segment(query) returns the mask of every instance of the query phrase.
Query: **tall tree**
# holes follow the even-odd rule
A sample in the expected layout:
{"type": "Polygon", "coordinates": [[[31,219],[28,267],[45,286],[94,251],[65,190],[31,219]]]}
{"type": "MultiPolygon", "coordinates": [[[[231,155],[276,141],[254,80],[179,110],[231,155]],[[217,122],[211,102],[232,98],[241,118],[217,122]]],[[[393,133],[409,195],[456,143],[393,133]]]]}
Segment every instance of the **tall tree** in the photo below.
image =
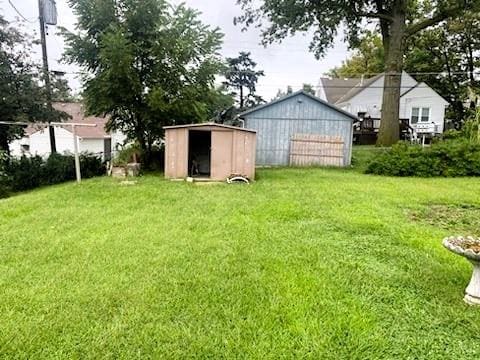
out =
{"type": "Polygon", "coordinates": [[[233,95],[237,97],[240,110],[253,106],[263,101],[260,97],[256,95],[256,86],[260,77],[264,76],[264,72],[260,70],[256,70],[257,63],[251,59],[251,52],[240,52],[239,56],[234,58],[226,58],[228,67],[225,74],[226,81],[223,84],[228,88],[234,90],[233,95]]]}
{"type": "Polygon", "coordinates": [[[286,89],[286,91],[281,90],[283,89],[278,89],[277,93],[273,99],[271,101],[279,99],[293,93],[293,89],[292,86],[288,85],[286,89]]]}
{"type": "Polygon", "coordinates": [[[75,100],[75,98],[72,94],[72,91],[69,85],[67,80],[64,78],[62,73],[52,72],[51,77],[51,81],[52,101],[61,102],[70,102],[75,100]]]}
{"type": "Polygon", "coordinates": [[[302,89],[303,91],[312,95],[315,95],[316,91],[315,92],[315,87],[311,84],[305,83],[302,85],[302,89]]]}
{"type": "MultiPolygon", "coordinates": [[[[425,30],[413,36],[407,41],[404,67],[407,72],[412,73],[418,81],[425,82],[435,90],[450,103],[447,113],[447,117],[455,128],[459,128],[468,116],[469,112],[465,106],[469,101],[470,94],[480,95],[480,85],[476,75],[480,70],[480,14],[468,12],[460,19],[450,20],[425,30]]],[[[341,66],[330,70],[327,74],[333,77],[358,77],[362,75],[372,75],[383,71],[383,46],[380,35],[375,32],[369,32],[367,36],[363,37],[355,48],[353,56],[345,61],[341,66]],[[368,67],[367,64],[378,64],[373,67],[368,67]]]]}
{"type": "MultiPolygon", "coordinates": [[[[46,105],[46,93],[41,85],[42,77],[39,66],[30,61],[31,47],[31,41],[24,33],[12,26],[0,16],[0,120],[10,122],[34,122],[61,121],[69,116],[65,113],[49,109],[46,105]]],[[[0,125],[0,150],[8,153],[10,142],[23,136],[24,132],[23,127],[18,125],[0,125]]]]}
{"type": "Polygon", "coordinates": [[[248,26],[267,18],[267,26],[262,32],[264,44],[270,43],[300,31],[315,30],[311,48],[320,58],[332,44],[341,24],[346,24],[346,37],[352,45],[358,42],[359,35],[366,21],[376,21],[380,29],[385,55],[385,83],[383,97],[382,119],[378,140],[379,145],[391,145],[399,140],[399,128],[398,124],[401,80],[401,74],[404,67],[403,57],[407,40],[421,31],[450,18],[458,18],[468,10],[480,9],[480,0],[431,0],[427,1],[409,0],[264,0],[259,3],[255,0],[237,0],[244,10],[244,14],[235,20],[248,26]]]}
{"type": "Polygon", "coordinates": [[[69,62],[79,64],[88,75],[82,79],[87,112],[98,115],[109,115],[108,128],[124,132],[128,138],[136,140],[141,148],[145,164],[149,164],[153,144],[163,136],[162,126],[203,121],[209,118],[209,104],[212,100],[212,92],[216,91],[213,86],[216,74],[220,72],[222,65],[218,52],[220,48],[223,36],[218,29],[213,29],[199,21],[199,13],[183,5],[173,6],[162,0],[68,0],[78,20],[76,34],[63,30],[67,45],[65,57],[69,62]]]}
{"type": "Polygon", "coordinates": [[[328,71],[326,75],[336,78],[354,78],[362,76],[372,76],[376,74],[384,72],[385,65],[384,58],[384,51],[381,36],[375,31],[367,31],[359,40],[357,43],[352,46],[353,53],[351,57],[343,62],[341,66],[336,67],[328,71]]]}

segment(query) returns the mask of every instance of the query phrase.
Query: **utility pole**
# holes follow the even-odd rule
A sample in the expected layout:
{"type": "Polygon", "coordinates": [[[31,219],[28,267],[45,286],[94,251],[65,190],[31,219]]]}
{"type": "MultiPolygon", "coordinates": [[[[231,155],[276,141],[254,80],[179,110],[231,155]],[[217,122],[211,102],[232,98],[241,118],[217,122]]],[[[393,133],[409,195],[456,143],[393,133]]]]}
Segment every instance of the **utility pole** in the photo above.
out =
{"type": "MultiPolygon", "coordinates": [[[[52,102],[51,87],[49,70],[48,63],[47,46],[46,42],[45,27],[45,18],[43,2],[45,0],[38,0],[39,14],[41,41],[42,50],[43,70],[44,79],[47,98],[47,107],[50,113],[53,111],[52,102]]],[[[56,145],[54,127],[50,125],[48,127],[49,132],[51,153],[56,153],[56,145]]]]}

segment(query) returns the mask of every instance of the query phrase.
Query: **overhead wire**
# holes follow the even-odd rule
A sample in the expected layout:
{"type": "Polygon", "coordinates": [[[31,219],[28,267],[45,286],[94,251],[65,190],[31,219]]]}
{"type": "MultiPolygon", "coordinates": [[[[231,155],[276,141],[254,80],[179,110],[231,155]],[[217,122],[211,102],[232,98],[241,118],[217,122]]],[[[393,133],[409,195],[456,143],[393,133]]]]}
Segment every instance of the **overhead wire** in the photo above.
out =
{"type": "Polygon", "coordinates": [[[30,23],[34,23],[35,21],[30,20],[25,17],[15,6],[12,2],[11,0],[8,0],[8,2],[10,5],[19,16],[25,21],[30,23]]]}

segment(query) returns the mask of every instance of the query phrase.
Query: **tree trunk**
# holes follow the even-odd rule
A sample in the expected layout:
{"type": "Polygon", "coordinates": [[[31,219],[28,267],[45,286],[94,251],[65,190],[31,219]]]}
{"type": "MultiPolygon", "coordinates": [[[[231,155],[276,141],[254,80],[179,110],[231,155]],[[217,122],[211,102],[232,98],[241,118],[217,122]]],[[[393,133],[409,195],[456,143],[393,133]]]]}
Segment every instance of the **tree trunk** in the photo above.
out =
{"type": "Polygon", "coordinates": [[[8,130],[8,125],[0,125],[0,151],[6,152],[7,154],[8,156],[9,154],[9,145],[7,132],[8,130]]]}
{"type": "Polygon", "coordinates": [[[243,86],[240,86],[240,109],[243,110],[244,108],[244,97],[243,86]]]}
{"type": "Polygon", "coordinates": [[[403,1],[399,1],[398,7],[393,16],[393,20],[390,25],[387,38],[384,37],[384,42],[388,50],[385,54],[386,61],[385,68],[386,67],[380,128],[378,136],[377,145],[382,146],[390,146],[399,141],[400,131],[399,121],[401,82],[403,67],[403,57],[406,34],[405,11],[402,5],[403,1]]]}

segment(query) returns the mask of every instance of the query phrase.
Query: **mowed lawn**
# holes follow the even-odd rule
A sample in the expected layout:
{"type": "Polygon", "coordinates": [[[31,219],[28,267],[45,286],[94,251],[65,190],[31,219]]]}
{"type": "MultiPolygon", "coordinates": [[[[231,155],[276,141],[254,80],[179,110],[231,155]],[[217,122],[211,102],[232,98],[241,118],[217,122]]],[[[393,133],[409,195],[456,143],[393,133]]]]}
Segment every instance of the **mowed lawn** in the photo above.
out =
{"type": "Polygon", "coordinates": [[[125,358],[263,358],[360,359],[478,359],[480,355],[480,309],[466,306],[461,299],[471,274],[470,264],[442,248],[441,241],[446,235],[469,232],[475,235],[476,227],[457,214],[440,225],[417,214],[430,214],[429,205],[478,210],[480,206],[480,181],[476,179],[399,179],[368,176],[352,171],[325,169],[271,169],[258,171],[258,181],[252,185],[198,185],[165,181],[158,174],[141,177],[136,186],[124,186],[110,177],[44,188],[0,201],[0,358],[125,358]]]}

